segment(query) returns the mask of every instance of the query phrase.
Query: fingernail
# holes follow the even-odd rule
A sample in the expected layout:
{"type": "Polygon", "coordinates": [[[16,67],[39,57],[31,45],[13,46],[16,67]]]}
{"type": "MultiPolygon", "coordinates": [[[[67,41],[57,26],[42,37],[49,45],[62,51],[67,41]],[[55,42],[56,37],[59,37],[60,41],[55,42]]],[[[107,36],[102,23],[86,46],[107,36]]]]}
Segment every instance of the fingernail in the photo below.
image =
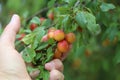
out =
{"type": "Polygon", "coordinates": [[[14,22],[16,20],[16,16],[19,16],[15,14],[12,16],[12,17],[10,22],[14,22]]]}

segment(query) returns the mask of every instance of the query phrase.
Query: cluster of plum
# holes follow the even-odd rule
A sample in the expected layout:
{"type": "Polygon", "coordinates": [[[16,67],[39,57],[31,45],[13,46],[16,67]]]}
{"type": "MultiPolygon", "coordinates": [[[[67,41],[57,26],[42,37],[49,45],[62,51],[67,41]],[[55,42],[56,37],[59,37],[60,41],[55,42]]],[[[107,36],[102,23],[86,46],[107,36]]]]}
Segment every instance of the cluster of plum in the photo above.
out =
{"type": "MultiPolygon", "coordinates": [[[[52,27],[48,29],[48,31],[45,36],[44,35],[41,41],[42,42],[46,42],[50,39],[53,39],[57,42],[56,47],[54,50],[54,54],[53,58],[55,58],[63,60],[66,58],[68,53],[72,47],[72,43],[74,42],[76,38],[75,34],[71,32],[66,34],[63,30],[57,29],[53,27],[52,27]]],[[[29,27],[30,30],[33,31],[38,27],[38,25],[34,23],[31,23],[29,27]]],[[[54,19],[54,14],[52,13],[51,12],[48,16],[49,19],[53,21],[54,19]]],[[[21,34],[19,38],[18,39],[18,40],[22,40],[22,38],[24,38],[26,34],[24,33],[22,34],[21,34]]],[[[41,24],[47,19],[43,17],[40,17],[40,20],[41,24]]]]}
{"type": "Polygon", "coordinates": [[[67,55],[67,54],[70,50],[72,46],[72,44],[75,40],[76,39],[75,34],[71,32],[66,34],[65,33],[63,30],[57,29],[52,27],[52,28],[49,29],[47,33],[42,39],[41,41],[44,42],[48,41],[50,39],[55,39],[53,40],[57,41],[57,46],[54,53],[54,58],[60,59],[63,60],[67,55]]]}

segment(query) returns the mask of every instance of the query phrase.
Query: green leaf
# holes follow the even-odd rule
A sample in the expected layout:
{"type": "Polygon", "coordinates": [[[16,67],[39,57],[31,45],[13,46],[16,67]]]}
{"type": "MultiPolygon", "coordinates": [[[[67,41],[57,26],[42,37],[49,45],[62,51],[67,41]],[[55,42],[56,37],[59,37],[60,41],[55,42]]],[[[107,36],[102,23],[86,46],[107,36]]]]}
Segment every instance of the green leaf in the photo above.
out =
{"type": "Polygon", "coordinates": [[[113,4],[109,3],[102,3],[100,7],[103,12],[106,12],[112,9],[115,9],[115,6],[113,4]]]}
{"type": "Polygon", "coordinates": [[[35,51],[34,50],[34,49],[27,47],[23,50],[23,54],[22,55],[24,60],[29,63],[30,61],[31,63],[36,55],[35,51]]]}
{"type": "Polygon", "coordinates": [[[29,22],[33,23],[41,25],[40,24],[40,19],[37,17],[33,17],[31,21],[29,22]]]}
{"type": "Polygon", "coordinates": [[[49,39],[48,42],[48,44],[52,44],[51,45],[55,43],[55,40],[53,39],[49,39]]]}
{"type": "Polygon", "coordinates": [[[114,28],[112,28],[108,35],[108,36],[111,42],[112,41],[113,41],[116,35],[117,35],[118,30],[115,26],[114,28]]]}
{"type": "Polygon", "coordinates": [[[46,58],[45,63],[50,61],[52,59],[53,55],[53,47],[51,47],[47,49],[47,60],[46,58]]]}
{"type": "Polygon", "coordinates": [[[43,75],[43,80],[49,80],[49,78],[50,74],[48,70],[44,70],[43,75]]]}
{"type": "Polygon", "coordinates": [[[86,15],[87,23],[87,27],[88,29],[91,33],[96,35],[100,33],[101,31],[99,24],[96,24],[96,21],[95,16],[91,15],[93,14],[88,13],[84,14],[86,15]]]}
{"type": "Polygon", "coordinates": [[[63,28],[66,33],[69,32],[71,28],[71,24],[69,15],[66,15],[63,20],[62,22],[63,28]]]}
{"type": "Polygon", "coordinates": [[[48,43],[43,43],[45,42],[41,43],[40,43],[39,47],[35,50],[41,50],[47,47],[48,45],[48,43]]]}
{"type": "Polygon", "coordinates": [[[40,73],[39,78],[38,80],[42,80],[40,79],[45,80],[49,80],[50,73],[49,72],[49,71],[44,69],[44,66],[39,66],[40,73]]]}
{"type": "Polygon", "coordinates": [[[31,31],[30,29],[28,29],[24,30],[25,33],[29,33],[30,35],[31,31]]]}
{"type": "Polygon", "coordinates": [[[55,12],[59,12],[61,14],[68,14],[69,12],[69,7],[63,6],[61,7],[56,8],[57,11],[55,12]]]}
{"type": "Polygon", "coordinates": [[[82,11],[82,12],[77,13],[75,17],[75,19],[79,25],[80,27],[85,28],[87,24],[87,21],[85,16],[85,12],[82,11]]]}
{"type": "Polygon", "coordinates": [[[45,32],[44,28],[40,27],[38,28],[34,31],[36,34],[35,38],[34,39],[34,43],[33,41],[32,47],[35,49],[39,44],[42,38],[45,34],[45,32]]]}
{"type": "Polygon", "coordinates": [[[37,53],[35,59],[36,61],[40,59],[42,57],[42,53],[37,53]]]}
{"type": "Polygon", "coordinates": [[[26,45],[27,43],[27,45],[32,43],[35,36],[35,34],[31,34],[33,33],[26,35],[22,40],[26,45]]]}
{"type": "Polygon", "coordinates": [[[51,20],[50,19],[46,19],[46,20],[42,22],[42,26],[40,27],[49,27],[51,24],[51,20]]]}
{"type": "Polygon", "coordinates": [[[65,16],[62,21],[62,24],[63,28],[61,29],[65,30],[63,31],[67,33],[75,31],[78,26],[78,24],[74,23],[73,22],[73,21],[70,17],[70,15],[65,15],[65,16]]]}
{"type": "Polygon", "coordinates": [[[91,33],[95,35],[99,34],[101,32],[101,28],[100,28],[99,24],[96,24],[96,20],[95,16],[90,13],[83,11],[82,11],[78,13],[77,14],[75,17],[75,19],[81,28],[87,28],[90,32],[91,33]]]}
{"type": "Polygon", "coordinates": [[[113,41],[115,37],[116,35],[117,37],[118,30],[116,26],[117,25],[113,25],[111,26],[108,28],[107,28],[102,37],[102,40],[106,39],[106,37],[109,38],[110,41],[113,41]]]}

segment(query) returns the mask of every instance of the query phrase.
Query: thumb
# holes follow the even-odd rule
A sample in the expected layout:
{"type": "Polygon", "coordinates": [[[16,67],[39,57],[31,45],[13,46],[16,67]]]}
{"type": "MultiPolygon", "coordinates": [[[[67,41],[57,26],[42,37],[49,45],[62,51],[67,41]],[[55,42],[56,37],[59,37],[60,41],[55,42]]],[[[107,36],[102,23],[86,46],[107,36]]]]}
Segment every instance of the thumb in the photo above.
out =
{"type": "Polygon", "coordinates": [[[14,14],[11,19],[11,20],[7,26],[5,28],[1,36],[1,40],[6,43],[9,44],[14,47],[15,37],[16,39],[16,34],[18,31],[20,27],[20,17],[18,15],[14,14]]]}

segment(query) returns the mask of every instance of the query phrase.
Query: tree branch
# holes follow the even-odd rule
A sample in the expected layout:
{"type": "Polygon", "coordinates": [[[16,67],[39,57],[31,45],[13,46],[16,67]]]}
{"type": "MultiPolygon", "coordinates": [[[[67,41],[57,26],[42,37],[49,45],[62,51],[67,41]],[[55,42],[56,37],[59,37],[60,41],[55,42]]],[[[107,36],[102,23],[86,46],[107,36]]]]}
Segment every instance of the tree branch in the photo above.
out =
{"type": "Polygon", "coordinates": [[[37,16],[42,13],[50,9],[47,7],[46,7],[44,8],[31,16],[28,18],[26,20],[27,24],[34,16],[37,16]]]}
{"type": "MultiPolygon", "coordinates": [[[[26,23],[27,23],[35,16],[37,16],[42,13],[49,10],[51,8],[46,7],[44,8],[31,16],[30,17],[26,19],[26,23]]],[[[61,6],[61,5],[57,3],[53,6],[56,7],[61,6]]]]}

